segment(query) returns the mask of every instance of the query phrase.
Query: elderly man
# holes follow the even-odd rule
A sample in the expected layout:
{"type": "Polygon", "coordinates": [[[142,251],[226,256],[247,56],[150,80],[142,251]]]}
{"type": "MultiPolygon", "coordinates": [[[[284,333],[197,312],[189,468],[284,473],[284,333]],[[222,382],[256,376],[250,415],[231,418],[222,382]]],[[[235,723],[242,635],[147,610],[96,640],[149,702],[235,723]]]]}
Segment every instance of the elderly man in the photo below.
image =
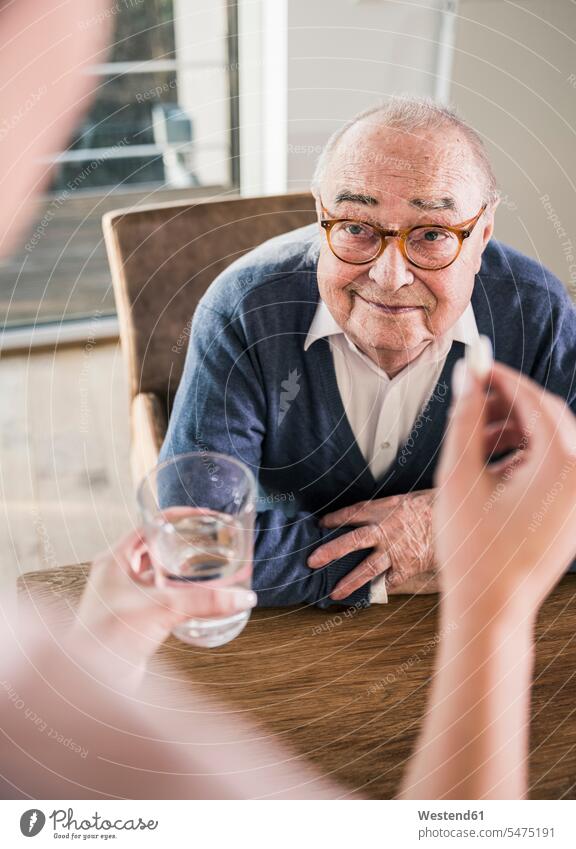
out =
{"type": "Polygon", "coordinates": [[[564,398],[576,411],[576,313],[561,283],[537,263],[491,239],[498,196],[494,176],[480,136],[450,111],[427,101],[403,98],[359,115],[331,138],[319,161],[313,186],[319,223],[269,241],[236,262],[215,280],[195,311],[185,371],[179,387],[162,456],[189,451],[215,450],[240,458],[257,474],[261,491],[256,531],[254,584],[261,604],[314,603],[324,607],[336,602],[360,606],[386,600],[387,592],[414,590],[434,571],[430,517],[433,475],[445,427],[453,365],[482,332],[492,340],[496,358],[519,369],[564,398]]]}

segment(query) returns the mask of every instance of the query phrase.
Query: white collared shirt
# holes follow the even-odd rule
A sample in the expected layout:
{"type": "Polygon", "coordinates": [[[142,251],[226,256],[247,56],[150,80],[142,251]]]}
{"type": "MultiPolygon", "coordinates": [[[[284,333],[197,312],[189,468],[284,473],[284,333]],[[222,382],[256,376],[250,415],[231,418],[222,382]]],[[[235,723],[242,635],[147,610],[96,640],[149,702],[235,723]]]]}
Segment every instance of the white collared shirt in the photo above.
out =
{"type": "MultiPolygon", "coordinates": [[[[470,346],[479,336],[471,303],[448,333],[428,345],[418,357],[392,379],[365,355],[347,336],[330,313],[325,303],[320,300],[304,344],[305,351],[318,339],[329,338],[338,386],[345,411],[355,438],[374,477],[379,478],[392,464],[401,446],[408,438],[417,420],[433,394],[453,341],[459,341],[470,346]]],[[[372,582],[371,602],[387,603],[386,583],[383,574],[372,582]]]]}
{"type": "Polygon", "coordinates": [[[339,391],[353,434],[374,477],[379,479],[393,462],[401,445],[407,440],[418,417],[432,396],[453,341],[459,341],[470,346],[478,337],[478,331],[471,303],[447,334],[429,344],[418,357],[395,376],[391,378],[365,355],[346,335],[331,314],[324,302],[320,300],[304,344],[305,351],[318,339],[329,337],[339,391]]]}

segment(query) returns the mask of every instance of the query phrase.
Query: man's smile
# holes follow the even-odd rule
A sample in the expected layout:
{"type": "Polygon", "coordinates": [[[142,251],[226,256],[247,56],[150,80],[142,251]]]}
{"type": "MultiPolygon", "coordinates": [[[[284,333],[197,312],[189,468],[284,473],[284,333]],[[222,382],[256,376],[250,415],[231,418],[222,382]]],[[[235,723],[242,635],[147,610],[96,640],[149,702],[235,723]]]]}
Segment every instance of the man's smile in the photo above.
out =
{"type": "Polygon", "coordinates": [[[365,298],[357,292],[356,293],[360,298],[371,306],[375,307],[381,311],[390,314],[398,314],[412,312],[421,309],[425,309],[420,305],[401,305],[385,304],[365,298]]]}

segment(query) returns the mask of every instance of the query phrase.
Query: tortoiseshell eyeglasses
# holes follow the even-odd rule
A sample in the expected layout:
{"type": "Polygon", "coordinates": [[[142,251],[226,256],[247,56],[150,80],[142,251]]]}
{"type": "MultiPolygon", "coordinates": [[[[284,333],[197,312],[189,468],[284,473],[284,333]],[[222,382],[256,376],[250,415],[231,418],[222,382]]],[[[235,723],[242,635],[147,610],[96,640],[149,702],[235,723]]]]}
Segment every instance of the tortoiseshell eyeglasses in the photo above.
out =
{"type": "MultiPolygon", "coordinates": [[[[463,243],[471,234],[487,206],[485,203],[476,216],[455,226],[435,225],[418,225],[398,230],[388,229],[354,219],[343,219],[323,218],[320,223],[326,233],[329,246],[335,256],[343,262],[360,265],[374,261],[383,253],[389,243],[387,239],[398,238],[401,252],[410,263],[420,269],[433,270],[440,270],[451,265],[459,256],[463,243]]],[[[322,203],[323,214],[329,214],[322,203]]]]}

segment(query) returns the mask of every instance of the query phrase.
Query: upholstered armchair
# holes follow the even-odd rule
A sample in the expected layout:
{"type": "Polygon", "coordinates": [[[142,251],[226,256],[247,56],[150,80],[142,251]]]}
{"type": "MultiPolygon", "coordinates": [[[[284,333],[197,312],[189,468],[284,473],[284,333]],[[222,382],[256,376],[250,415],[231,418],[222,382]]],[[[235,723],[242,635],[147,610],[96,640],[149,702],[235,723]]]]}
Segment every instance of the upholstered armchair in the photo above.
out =
{"type": "Polygon", "coordinates": [[[112,211],[103,217],[103,226],[120,324],[121,342],[129,379],[131,436],[131,461],[133,477],[137,481],[156,464],[159,451],[165,435],[173,399],[181,377],[187,348],[191,317],[200,298],[215,277],[235,259],[269,238],[312,222],[315,218],[313,198],[308,193],[280,196],[231,199],[206,202],[180,202],[112,211]]]}

